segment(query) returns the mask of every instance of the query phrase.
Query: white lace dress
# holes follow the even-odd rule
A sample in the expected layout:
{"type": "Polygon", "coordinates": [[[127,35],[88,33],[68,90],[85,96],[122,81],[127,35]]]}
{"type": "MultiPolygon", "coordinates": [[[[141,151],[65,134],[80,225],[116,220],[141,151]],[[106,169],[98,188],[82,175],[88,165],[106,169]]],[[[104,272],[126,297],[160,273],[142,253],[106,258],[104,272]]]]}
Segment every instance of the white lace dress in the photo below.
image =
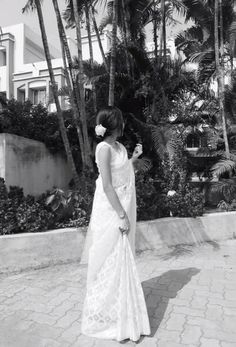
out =
{"type": "Polygon", "coordinates": [[[150,326],[143,292],[134,259],[135,251],[136,209],[135,177],[132,162],[128,159],[127,152],[124,146],[117,142],[119,146],[119,152],[104,141],[97,145],[96,152],[96,161],[99,170],[99,163],[97,159],[98,152],[102,146],[110,146],[112,155],[111,162],[112,183],[125,210],[129,218],[131,226],[128,236],[121,234],[119,228],[120,220],[115,211],[109,202],[104,192],[100,175],[97,179],[92,211],[89,227],[81,263],[88,262],[87,287],[82,316],[82,325],[81,329],[82,333],[88,336],[106,339],[113,339],[120,341],[128,338],[136,342],[142,335],[150,335],[150,326]]]}

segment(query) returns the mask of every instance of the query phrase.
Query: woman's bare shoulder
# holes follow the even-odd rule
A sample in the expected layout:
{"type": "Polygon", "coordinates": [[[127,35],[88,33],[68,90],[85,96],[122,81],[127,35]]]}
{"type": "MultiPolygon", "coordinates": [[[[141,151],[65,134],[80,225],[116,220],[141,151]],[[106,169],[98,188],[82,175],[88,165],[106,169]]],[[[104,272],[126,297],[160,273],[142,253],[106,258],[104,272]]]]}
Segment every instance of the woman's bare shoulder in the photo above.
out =
{"type": "Polygon", "coordinates": [[[103,155],[101,156],[108,155],[110,153],[110,149],[111,149],[109,144],[107,142],[104,141],[100,142],[98,145],[97,143],[96,150],[96,155],[97,157],[103,155]]]}

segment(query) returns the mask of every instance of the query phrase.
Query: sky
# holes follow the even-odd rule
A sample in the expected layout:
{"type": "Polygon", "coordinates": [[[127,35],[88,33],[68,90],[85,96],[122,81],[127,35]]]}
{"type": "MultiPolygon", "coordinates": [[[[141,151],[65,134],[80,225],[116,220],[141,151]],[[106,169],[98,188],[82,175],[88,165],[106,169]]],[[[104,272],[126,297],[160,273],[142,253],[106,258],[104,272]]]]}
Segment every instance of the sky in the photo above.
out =
{"type": "MultiPolygon", "coordinates": [[[[0,26],[3,27],[21,23],[24,23],[30,27],[35,33],[40,33],[37,17],[36,13],[28,13],[22,14],[22,9],[28,0],[0,0],[0,26]]],[[[51,44],[59,48],[59,38],[58,40],[56,21],[52,4],[52,0],[44,0],[43,5],[43,11],[44,17],[48,38],[51,44]]],[[[59,6],[62,11],[65,7],[65,0],[58,0],[59,6]]],[[[69,31],[68,33],[73,39],[75,36],[74,31],[69,31]]]]}
{"type": "MultiPolygon", "coordinates": [[[[27,1],[28,0],[0,0],[0,26],[2,27],[22,23],[22,22],[26,24],[35,32],[40,34],[40,32],[36,13],[28,13],[22,14],[22,9],[27,1]]],[[[52,0],[43,0],[43,11],[44,17],[48,38],[51,44],[58,48],[59,48],[59,39],[57,34],[57,30],[56,21],[52,4],[52,0]]],[[[187,27],[183,24],[178,23],[174,28],[168,28],[167,32],[168,36],[172,36],[182,29],[187,27]]],[[[65,0],[58,0],[59,6],[62,12],[65,8],[65,0]]],[[[104,15],[104,8],[99,9],[98,20],[104,15]]],[[[74,30],[69,30],[68,34],[71,38],[75,38],[74,30]]],[[[151,32],[149,32],[147,36],[148,40],[152,40],[151,32]]],[[[178,15],[177,19],[181,22],[184,22],[178,15]]],[[[82,29],[82,35],[85,34],[85,29],[82,29]]]]}

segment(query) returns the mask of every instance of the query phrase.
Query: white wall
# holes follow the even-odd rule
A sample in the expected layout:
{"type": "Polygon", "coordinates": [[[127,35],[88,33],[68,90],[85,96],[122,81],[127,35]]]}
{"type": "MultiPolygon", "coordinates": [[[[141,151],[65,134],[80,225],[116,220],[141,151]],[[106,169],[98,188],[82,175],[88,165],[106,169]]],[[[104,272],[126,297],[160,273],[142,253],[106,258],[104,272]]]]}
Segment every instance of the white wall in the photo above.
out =
{"type": "Polygon", "coordinates": [[[1,66],[0,69],[0,92],[5,92],[6,90],[6,66],[1,66]]]}
{"type": "MultiPolygon", "coordinates": [[[[13,35],[15,39],[14,50],[14,71],[22,70],[20,69],[25,63],[41,61],[45,61],[45,57],[42,44],[42,40],[40,36],[32,31],[27,25],[21,23],[18,24],[2,28],[3,33],[9,33],[13,35]]],[[[50,52],[53,58],[60,58],[60,51],[55,48],[49,44],[50,52]]]]}
{"type": "MultiPolygon", "coordinates": [[[[33,31],[26,25],[24,25],[25,46],[25,51],[24,62],[26,63],[30,63],[45,60],[45,56],[44,52],[43,47],[41,36],[37,34],[33,31]]],[[[61,57],[61,52],[52,45],[51,45],[49,41],[49,48],[51,56],[51,57],[55,59],[61,57]]]]}
{"type": "MultiPolygon", "coordinates": [[[[93,50],[94,60],[99,63],[102,63],[103,61],[99,46],[96,35],[94,33],[92,36],[92,40],[93,50]]],[[[85,37],[82,37],[82,54],[83,60],[88,60],[90,57],[89,49],[89,45],[87,36],[83,36],[85,37]]],[[[105,32],[101,35],[101,40],[105,55],[107,52],[108,54],[108,52],[110,48],[109,40],[109,35],[107,31],[103,31],[105,32]]]]}
{"type": "Polygon", "coordinates": [[[24,64],[24,58],[23,54],[24,48],[24,25],[22,22],[21,24],[17,24],[15,25],[2,28],[3,33],[9,33],[13,35],[15,39],[14,48],[14,71],[24,64]]]}
{"type": "Polygon", "coordinates": [[[26,195],[29,194],[36,196],[47,191],[55,186],[62,188],[67,187],[69,182],[72,177],[69,167],[64,157],[60,154],[54,155],[51,154],[43,143],[37,141],[24,138],[16,135],[8,134],[0,134],[0,176],[5,179],[7,187],[12,186],[18,186],[23,188],[26,195]]]}

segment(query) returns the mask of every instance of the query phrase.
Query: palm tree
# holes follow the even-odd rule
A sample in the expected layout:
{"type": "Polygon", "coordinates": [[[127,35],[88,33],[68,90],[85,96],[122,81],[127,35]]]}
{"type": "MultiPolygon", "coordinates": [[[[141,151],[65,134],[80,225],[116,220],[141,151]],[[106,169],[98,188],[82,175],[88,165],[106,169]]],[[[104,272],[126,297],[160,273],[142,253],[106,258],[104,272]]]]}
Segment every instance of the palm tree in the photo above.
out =
{"type": "Polygon", "coordinates": [[[142,12],[146,12],[145,16],[153,23],[153,38],[155,49],[154,48],[155,58],[156,62],[157,60],[158,51],[157,48],[157,29],[160,28],[159,39],[159,67],[163,61],[164,65],[166,62],[167,49],[167,45],[166,28],[167,22],[172,23],[176,22],[173,15],[176,11],[184,15],[186,12],[186,7],[182,0],[150,0],[142,12]],[[163,54],[163,59],[161,58],[163,54]]]}
{"type": "MultiPolygon", "coordinates": [[[[85,11],[85,7],[87,7],[91,16],[93,25],[97,39],[99,47],[103,61],[107,73],[109,73],[109,67],[108,67],[104,51],[102,44],[100,35],[98,27],[95,16],[96,11],[95,10],[94,5],[94,1],[92,0],[86,1],[88,0],[82,0],[78,2],[78,4],[81,12],[85,11]]],[[[63,14],[63,18],[64,18],[67,24],[67,28],[74,28],[75,26],[75,20],[74,11],[73,7],[72,0],[67,0],[68,2],[66,9],[63,14]]]]}
{"type": "MultiPolygon", "coordinates": [[[[235,28],[235,19],[233,9],[233,1],[229,0],[226,1],[218,0],[214,2],[209,0],[205,1],[198,0],[191,2],[184,0],[187,10],[186,20],[192,18],[195,23],[193,26],[186,30],[177,37],[176,42],[177,48],[182,49],[188,59],[186,60],[198,63],[198,71],[199,81],[208,85],[217,77],[220,117],[224,136],[226,156],[229,157],[229,148],[227,136],[225,108],[224,107],[225,99],[224,95],[225,91],[224,81],[225,67],[224,61],[227,56],[227,47],[230,43],[231,48],[235,42],[236,33],[235,28]]],[[[232,61],[232,51],[230,48],[228,57],[232,61]]]]}
{"type": "Polygon", "coordinates": [[[124,31],[123,29],[124,37],[125,48],[126,64],[127,72],[130,77],[131,75],[131,70],[129,57],[128,50],[128,43],[130,39],[128,24],[127,11],[127,9],[125,5],[125,0],[121,0],[122,8],[124,19],[124,27],[123,25],[124,31]]]}
{"type": "Polygon", "coordinates": [[[112,30],[111,49],[111,53],[110,72],[109,91],[109,95],[108,104],[110,106],[114,106],[114,100],[115,80],[116,60],[116,54],[117,34],[117,30],[118,10],[118,0],[113,0],[113,9],[112,30]]]}
{"type": "Polygon", "coordinates": [[[76,169],[70,146],[66,131],[66,129],[60,104],[57,91],[57,86],[52,66],[51,57],[49,46],[47,38],[43,16],[41,5],[41,0],[29,0],[22,10],[23,13],[30,10],[33,11],[36,9],[40,28],[42,39],[44,50],[51,82],[53,96],[55,101],[57,112],[58,121],[61,134],[67,157],[68,163],[69,163],[74,180],[76,186],[79,187],[79,178],[76,169]]]}
{"type": "Polygon", "coordinates": [[[226,158],[229,159],[230,155],[228,139],[227,135],[226,120],[224,108],[224,68],[223,63],[224,55],[223,32],[223,28],[220,29],[221,43],[221,48],[219,45],[219,15],[221,19],[220,22],[221,27],[223,25],[222,14],[222,4],[221,0],[215,0],[214,26],[215,46],[215,59],[217,75],[218,84],[219,104],[220,115],[222,120],[223,135],[224,137],[225,146],[226,158]],[[221,49],[221,65],[220,63],[220,59],[219,55],[221,49]],[[220,5],[220,9],[219,11],[219,7],[220,5]]]}
{"type": "MultiPolygon", "coordinates": [[[[90,59],[91,71],[93,75],[94,67],[94,63],[93,48],[91,32],[90,19],[90,15],[89,6],[87,2],[85,2],[85,10],[86,26],[88,37],[89,47],[90,59]]],[[[97,110],[96,97],[96,91],[94,83],[92,81],[92,92],[93,104],[94,112],[96,115],[97,110]]]]}
{"type": "Polygon", "coordinates": [[[83,136],[81,130],[81,126],[79,110],[78,105],[79,101],[77,97],[78,93],[77,92],[77,87],[73,73],[73,66],[72,59],[69,48],[64,27],[60,13],[57,0],[52,0],[56,16],[59,36],[60,38],[61,49],[65,75],[68,89],[73,111],[73,115],[80,145],[81,155],[83,166],[89,161],[85,157],[87,154],[84,147],[83,136]],[[69,65],[70,77],[68,72],[66,58],[67,58],[69,65]],[[73,87],[71,86],[73,82],[73,87]]]}
{"type": "Polygon", "coordinates": [[[81,15],[79,11],[77,0],[73,0],[72,2],[74,11],[74,13],[76,28],[77,45],[78,53],[78,60],[79,64],[78,81],[79,91],[80,103],[79,101],[80,109],[81,121],[82,125],[84,141],[85,149],[87,151],[88,155],[87,160],[88,158],[88,160],[87,164],[89,168],[92,168],[91,154],[91,148],[88,135],[87,122],[86,116],[85,101],[84,80],[83,64],[82,55],[82,51],[81,30],[81,15]]]}
{"type": "Polygon", "coordinates": [[[164,53],[164,62],[165,64],[166,56],[166,19],[166,15],[165,0],[161,0],[161,21],[160,38],[160,43],[159,48],[160,46],[159,61],[159,65],[161,65],[162,61],[162,50],[164,53]]]}
{"type": "Polygon", "coordinates": [[[105,69],[106,69],[107,73],[109,73],[109,69],[105,55],[101,40],[100,35],[96,21],[95,14],[95,10],[93,5],[91,5],[91,13],[93,24],[93,25],[96,35],[98,41],[99,47],[102,57],[105,69]]]}
{"type": "Polygon", "coordinates": [[[159,18],[159,11],[157,10],[157,6],[155,2],[153,5],[152,24],[153,22],[153,36],[154,48],[154,52],[155,64],[157,64],[158,60],[158,38],[157,33],[159,18]]]}

